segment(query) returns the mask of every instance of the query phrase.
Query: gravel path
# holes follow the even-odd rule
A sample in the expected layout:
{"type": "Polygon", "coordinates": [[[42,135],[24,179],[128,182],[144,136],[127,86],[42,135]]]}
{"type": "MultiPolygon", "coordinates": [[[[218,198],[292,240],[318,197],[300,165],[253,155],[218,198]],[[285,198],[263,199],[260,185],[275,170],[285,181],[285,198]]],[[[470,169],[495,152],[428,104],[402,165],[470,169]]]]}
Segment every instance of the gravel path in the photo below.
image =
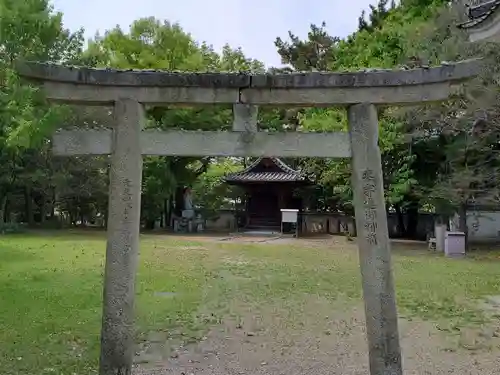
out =
{"type": "MultiPolygon", "coordinates": [[[[134,375],[165,375],[169,374],[202,375],[255,375],[259,374],[280,375],[321,375],[325,374],[354,375],[368,375],[367,346],[365,340],[363,308],[341,308],[332,313],[330,303],[317,299],[307,304],[307,310],[296,314],[279,307],[260,314],[247,310],[242,313],[242,323],[228,319],[218,327],[214,327],[204,340],[197,344],[179,349],[165,359],[154,364],[140,364],[135,369],[134,375]]],[[[465,330],[455,336],[439,331],[433,323],[401,319],[400,324],[400,333],[403,352],[405,375],[445,374],[482,375],[497,374],[500,367],[498,330],[493,326],[481,331],[465,330]]]]}

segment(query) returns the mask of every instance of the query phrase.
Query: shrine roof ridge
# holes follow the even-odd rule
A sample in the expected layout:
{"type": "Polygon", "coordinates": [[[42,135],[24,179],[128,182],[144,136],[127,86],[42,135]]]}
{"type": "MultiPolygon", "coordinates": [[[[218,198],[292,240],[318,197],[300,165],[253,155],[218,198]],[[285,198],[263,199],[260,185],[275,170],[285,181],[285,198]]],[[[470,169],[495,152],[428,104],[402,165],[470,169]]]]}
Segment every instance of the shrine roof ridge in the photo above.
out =
{"type": "Polygon", "coordinates": [[[500,6],[500,0],[492,0],[486,2],[475,5],[469,7],[468,15],[470,19],[476,19],[485,16],[490,15],[494,10],[500,6]]]}
{"type": "Polygon", "coordinates": [[[500,6],[500,0],[492,0],[486,2],[471,6],[468,9],[468,16],[469,20],[457,25],[460,29],[468,29],[473,28],[479,25],[488,19],[500,6]]]}
{"type": "Polygon", "coordinates": [[[222,178],[222,181],[229,183],[273,182],[304,182],[306,183],[311,182],[305,174],[298,170],[293,169],[279,158],[275,157],[260,157],[246,168],[240,171],[228,174],[222,178]],[[254,171],[254,169],[266,159],[274,163],[281,171],[254,171]]]}
{"type": "Polygon", "coordinates": [[[22,62],[17,63],[17,73],[24,78],[34,80],[83,85],[91,85],[123,87],[179,87],[226,88],[243,89],[247,88],[264,89],[287,89],[369,87],[382,87],[429,84],[450,81],[462,81],[479,74],[482,63],[482,59],[471,59],[453,63],[443,63],[439,66],[410,69],[367,69],[354,72],[303,72],[279,74],[254,74],[246,72],[232,73],[210,72],[177,72],[154,70],[125,70],[92,68],[60,65],[52,63],[22,62]]]}

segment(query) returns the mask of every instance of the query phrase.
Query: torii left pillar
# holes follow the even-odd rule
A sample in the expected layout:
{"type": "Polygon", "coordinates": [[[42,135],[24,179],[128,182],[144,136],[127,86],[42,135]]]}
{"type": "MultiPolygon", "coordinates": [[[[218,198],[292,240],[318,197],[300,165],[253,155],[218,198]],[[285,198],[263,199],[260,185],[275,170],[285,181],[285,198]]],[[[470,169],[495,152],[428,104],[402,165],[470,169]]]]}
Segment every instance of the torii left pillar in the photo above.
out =
{"type": "Polygon", "coordinates": [[[134,345],[134,307],[135,283],[139,249],[141,191],[143,162],[141,153],[140,134],[145,118],[142,104],[130,99],[120,99],[114,103],[115,122],[113,132],[110,175],[106,259],[104,277],[104,295],[101,338],[100,375],[131,375],[134,345]]]}

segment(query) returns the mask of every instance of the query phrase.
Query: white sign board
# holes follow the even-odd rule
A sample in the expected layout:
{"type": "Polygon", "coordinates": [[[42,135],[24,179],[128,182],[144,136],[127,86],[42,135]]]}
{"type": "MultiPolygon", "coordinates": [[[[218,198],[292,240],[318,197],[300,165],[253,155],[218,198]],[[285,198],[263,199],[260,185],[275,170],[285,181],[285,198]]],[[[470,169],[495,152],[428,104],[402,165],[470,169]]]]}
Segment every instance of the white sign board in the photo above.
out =
{"type": "Polygon", "coordinates": [[[296,209],[281,209],[282,215],[282,222],[285,223],[297,223],[298,211],[300,210],[296,209]]]}

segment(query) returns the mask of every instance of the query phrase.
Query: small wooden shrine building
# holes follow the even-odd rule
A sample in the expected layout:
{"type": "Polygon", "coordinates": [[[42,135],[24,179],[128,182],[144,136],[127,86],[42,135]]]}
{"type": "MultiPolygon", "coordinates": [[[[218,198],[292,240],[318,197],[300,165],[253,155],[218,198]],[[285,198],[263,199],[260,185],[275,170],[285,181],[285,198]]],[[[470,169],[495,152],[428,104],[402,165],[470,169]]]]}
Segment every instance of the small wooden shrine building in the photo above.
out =
{"type": "Polygon", "coordinates": [[[302,173],[288,166],[281,160],[277,158],[264,157],[258,159],[245,169],[239,172],[226,176],[224,180],[228,184],[240,186],[245,193],[243,219],[243,227],[250,229],[279,229],[281,222],[281,209],[297,209],[302,210],[304,202],[300,192],[305,187],[313,183],[302,173]]]}

